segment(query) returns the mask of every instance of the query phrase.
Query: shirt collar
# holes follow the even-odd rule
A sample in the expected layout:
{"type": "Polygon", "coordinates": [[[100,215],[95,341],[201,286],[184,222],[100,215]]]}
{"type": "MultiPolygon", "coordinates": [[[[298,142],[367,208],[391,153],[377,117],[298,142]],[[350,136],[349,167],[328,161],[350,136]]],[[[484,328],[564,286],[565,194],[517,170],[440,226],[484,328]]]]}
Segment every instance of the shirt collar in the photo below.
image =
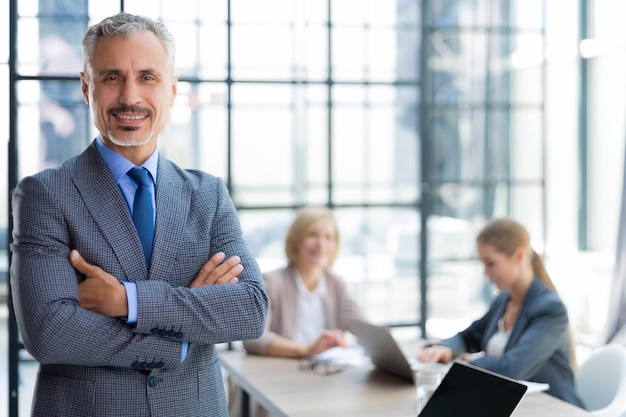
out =
{"type": "MultiPolygon", "coordinates": [[[[117,184],[124,176],[128,171],[135,166],[134,164],[105,145],[100,135],[96,139],[96,147],[101,156],[109,168],[117,184]]],[[[158,154],[158,146],[142,166],[149,171],[155,184],[157,180],[157,171],[159,152],[158,154]]]]}

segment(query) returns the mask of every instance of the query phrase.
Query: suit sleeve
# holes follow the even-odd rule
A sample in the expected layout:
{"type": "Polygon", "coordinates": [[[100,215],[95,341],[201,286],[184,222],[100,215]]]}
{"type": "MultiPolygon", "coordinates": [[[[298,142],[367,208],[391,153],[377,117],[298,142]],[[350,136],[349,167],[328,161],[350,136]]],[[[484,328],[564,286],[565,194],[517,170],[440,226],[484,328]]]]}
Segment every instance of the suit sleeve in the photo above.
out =
{"type": "Polygon", "coordinates": [[[466,352],[473,353],[479,352],[483,350],[482,342],[489,320],[495,312],[496,307],[498,304],[499,300],[497,299],[491,303],[490,308],[484,316],[474,322],[468,327],[451,338],[445,339],[437,344],[449,347],[453,351],[453,355],[456,356],[466,352]]]}
{"type": "MultiPolygon", "coordinates": [[[[205,215],[192,217],[189,220],[208,223],[206,240],[210,242],[209,253],[195,253],[194,261],[198,263],[197,268],[191,269],[192,274],[185,278],[186,285],[173,286],[168,276],[137,282],[138,300],[138,319],[134,332],[148,334],[162,332],[171,332],[181,339],[187,340],[191,343],[212,344],[259,338],[262,334],[267,316],[268,304],[259,267],[244,242],[236,210],[223,182],[215,177],[213,187],[214,191],[202,189],[198,191],[202,196],[198,196],[192,202],[193,210],[205,215]],[[199,271],[201,266],[214,254],[221,251],[228,257],[235,255],[239,256],[244,269],[237,284],[211,285],[191,289],[187,286],[199,271]],[[207,200],[202,197],[207,193],[216,195],[216,201],[207,200]],[[210,223],[202,219],[209,216],[210,223]]],[[[196,226],[195,230],[202,230],[202,226],[196,226]]]]}
{"type": "Polygon", "coordinates": [[[264,332],[261,337],[249,340],[244,340],[243,343],[244,349],[249,353],[264,355],[267,353],[268,345],[276,338],[280,335],[270,329],[274,323],[274,320],[278,320],[279,322],[283,322],[283,318],[279,316],[281,313],[287,311],[284,304],[290,302],[284,298],[285,293],[271,283],[277,284],[276,279],[270,279],[265,281],[265,290],[269,300],[269,309],[264,332]],[[276,307],[283,305],[283,308],[276,310],[276,307]]]}
{"type": "MultiPolygon", "coordinates": [[[[146,334],[138,334],[118,319],[110,318],[91,312],[80,307],[78,301],[78,284],[81,279],[69,262],[69,253],[77,237],[71,232],[72,226],[68,222],[68,217],[58,199],[71,200],[71,190],[64,196],[55,195],[39,178],[27,177],[19,183],[13,195],[12,206],[14,219],[11,268],[11,288],[15,312],[24,345],[37,361],[43,364],[47,363],[132,368],[138,363],[144,362],[153,363],[160,368],[173,368],[180,363],[181,342],[146,334]]],[[[83,239],[97,234],[97,230],[84,230],[83,239]]],[[[74,210],[82,210],[77,204],[71,205],[74,210]]]]}

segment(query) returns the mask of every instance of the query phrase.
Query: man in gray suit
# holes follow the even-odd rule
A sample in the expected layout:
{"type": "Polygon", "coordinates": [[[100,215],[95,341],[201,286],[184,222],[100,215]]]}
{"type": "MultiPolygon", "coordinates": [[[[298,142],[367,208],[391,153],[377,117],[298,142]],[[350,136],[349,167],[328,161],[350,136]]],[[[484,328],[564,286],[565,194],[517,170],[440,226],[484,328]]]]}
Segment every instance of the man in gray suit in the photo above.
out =
{"type": "Polygon", "coordinates": [[[263,333],[268,304],[258,266],[243,241],[236,210],[221,179],[203,172],[182,169],[158,154],[157,139],[167,121],[176,94],[178,78],[174,72],[174,39],[164,25],[146,18],[120,13],[89,28],[83,40],[84,71],[81,75],[82,92],[100,134],[83,153],[56,167],[22,179],[13,194],[13,233],[11,279],[16,317],[26,349],[40,362],[32,408],[32,416],[87,417],[139,416],[188,417],[227,416],[226,399],[215,344],[261,337],[263,333]],[[141,193],[131,170],[138,168],[148,180],[141,193]],[[150,220],[147,233],[133,222],[133,212],[150,220]],[[138,204],[134,194],[148,196],[138,204]]]}

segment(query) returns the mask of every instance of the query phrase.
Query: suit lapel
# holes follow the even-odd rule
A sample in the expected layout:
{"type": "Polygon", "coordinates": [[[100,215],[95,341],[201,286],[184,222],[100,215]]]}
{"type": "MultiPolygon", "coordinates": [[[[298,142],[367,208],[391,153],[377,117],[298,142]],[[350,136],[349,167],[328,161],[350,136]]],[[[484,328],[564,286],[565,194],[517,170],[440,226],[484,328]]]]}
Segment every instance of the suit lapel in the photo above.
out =
{"type": "Polygon", "coordinates": [[[141,244],[125,201],[119,188],[104,161],[99,155],[94,142],[83,153],[79,159],[78,169],[73,180],[85,204],[108,244],[115,253],[119,263],[126,274],[126,279],[133,281],[147,276],[147,270],[141,244]]]}
{"type": "Polygon", "coordinates": [[[536,298],[545,288],[537,278],[535,278],[526,295],[519,314],[514,325],[508,342],[507,347],[516,343],[520,336],[528,321],[528,310],[536,298]]]}
{"type": "Polygon", "coordinates": [[[167,277],[175,262],[180,244],[183,240],[191,199],[192,188],[191,184],[173,164],[164,158],[160,158],[157,177],[156,196],[156,214],[155,235],[151,267],[149,277],[167,277]]]}

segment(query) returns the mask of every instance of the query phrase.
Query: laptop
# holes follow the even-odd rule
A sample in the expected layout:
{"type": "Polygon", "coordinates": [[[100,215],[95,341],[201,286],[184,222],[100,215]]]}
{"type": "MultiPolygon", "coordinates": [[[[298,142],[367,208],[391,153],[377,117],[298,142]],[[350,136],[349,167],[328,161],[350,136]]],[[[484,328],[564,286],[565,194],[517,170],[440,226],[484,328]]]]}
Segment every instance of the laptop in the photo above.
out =
{"type": "Polygon", "coordinates": [[[393,374],[412,383],[414,378],[411,364],[387,328],[383,327],[352,317],[344,317],[348,325],[350,332],[354,334],[374,365],[382,371],[393,374]]]}
{"type": "Polygon", "coordinates": [[[454,362],[440,384],[422,410],[418,417],[440,417],[444,416],[465,417],[509,417],[515,410],[525,394],[527,389],[527,385],[467,363],[454,362]]]}

